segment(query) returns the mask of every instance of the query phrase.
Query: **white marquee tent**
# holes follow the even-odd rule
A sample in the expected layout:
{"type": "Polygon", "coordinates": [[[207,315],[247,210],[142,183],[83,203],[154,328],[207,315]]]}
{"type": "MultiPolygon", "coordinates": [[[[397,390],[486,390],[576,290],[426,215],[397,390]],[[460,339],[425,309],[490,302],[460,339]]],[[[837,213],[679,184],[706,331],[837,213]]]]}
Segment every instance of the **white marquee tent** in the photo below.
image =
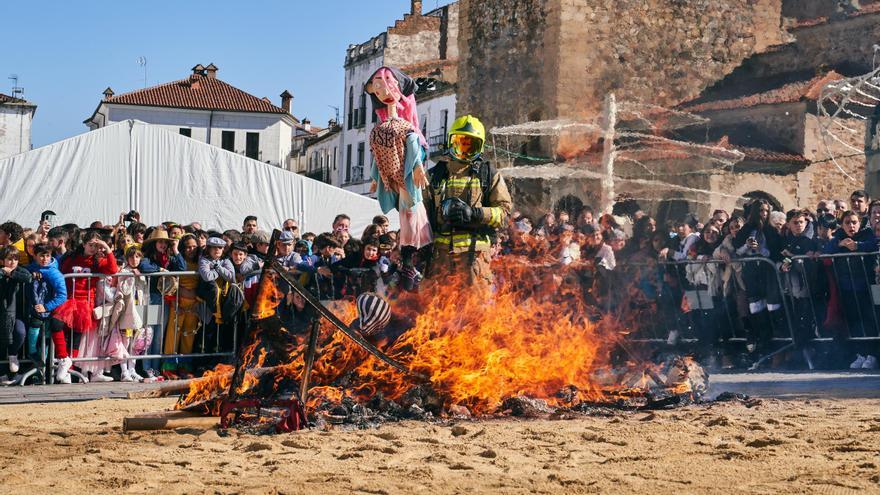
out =
{"type": "MultiPolygon", "coordinates": [[[[142,220],[149,225],[171,220],[182,223],[199,221],[208,229],[240,229],[245,215],[256,215],[261,229],[279,228],[285,218],[297,219],[301,232],[312,231],[318,233],[330,230],[335,214],[346,213],[352,218],[351,231],[357,237],[381,210],[377,201],[308,178],[139,121],[125,121],[14,156],[0,160],[0,221],[12,220],[26,227],[36,227],[42,211],[51,210],[57,213],[56,224],[69,223],[87,225],[96,220],[115,224],[121,212],[140,211],[142,220]]],[[[397,224],[396,214],[390,221],[397,224]]]]}

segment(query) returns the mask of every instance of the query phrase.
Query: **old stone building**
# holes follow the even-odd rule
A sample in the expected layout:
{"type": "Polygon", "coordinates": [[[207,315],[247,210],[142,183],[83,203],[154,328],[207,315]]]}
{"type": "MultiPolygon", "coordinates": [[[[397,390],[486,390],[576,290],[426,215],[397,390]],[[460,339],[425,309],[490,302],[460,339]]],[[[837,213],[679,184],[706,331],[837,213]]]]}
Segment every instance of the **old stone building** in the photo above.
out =
{"type": "MultiPolygon", "coordinates": [[[[490,127],[557,119],[597,121],[606,94],[614,93],[619,101],[650,103],[694,113],[708,120],[704,124],[664,134],[670,137],[743,152],[743,160],[731,167],[658,149],[635,162],[619,163],[614,174],[623,179],[616,184],[618,192],[631,190],[642,198],[643,206],[661,217],[675,218],[690,210],[706,216],[714,206],[733,210],[748,197],[768,197],[780,208],[813,207],[820,198],[848,197],[849,192],[864,185],[864,156],[849,156],[834,163],[828,160],[829,151],[841,157],[848,154],[823,141],[815,102],[823,84],[837,78],[865,73],[872,69],[873,45],[880,36],[880,4],[874,1],[776,0],[707,0],[652,2],[629,0],[500,0],[492,2],[461,0],[459,10],[459,79],[457,92],[459,113],[475,113],[490,127]]],[[[597,206],[600,136],[584,135],[576,145],[584,150],[573,159],[561,149],[571,147],[563,139],[529,138],[509,145],[520,159],[511,161],[515,165],[531,165],[541,158],[558,165],[584,169],[583,173],[566,172],[561,179],[537,170],[506,171],[519,204],[525,209],[547,209],[569,194],[597,206]]],[[[854,146],[863,147],[864,134],[847,137],[854,146]]],[[[863,121],[853,121],[847,126],[864,128],[863,121]]]]}

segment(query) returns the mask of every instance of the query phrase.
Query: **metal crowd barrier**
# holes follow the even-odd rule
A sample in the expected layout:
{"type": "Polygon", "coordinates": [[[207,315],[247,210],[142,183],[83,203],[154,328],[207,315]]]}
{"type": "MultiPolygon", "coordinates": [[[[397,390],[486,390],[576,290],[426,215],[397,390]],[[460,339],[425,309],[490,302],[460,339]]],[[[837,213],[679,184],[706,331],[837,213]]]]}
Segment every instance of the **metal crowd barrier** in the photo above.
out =
{"type": "Polygon", "coordinates": [[[685,344],[713,351],[724,345],[743,345],[750,340],[746,331],[745,320],[755,323],[742,282],[742,273],[748,272],[762,283],[766,292],[763,304],[756,304],[756,315],[765,312],[763,322],[769,330],[765,344],[758,350],[762,353],[752,367],[757,367],[775,355],[790,349],[794,345],[793,320],[793,309],[785,290],[782,276],[772,260],[761,257],[749,257],[725,261],[713,259],[670,261],[657,259],[639,262],[618,263],[614,270],[602,272],[596,298],[603,312],[630,328],[629,341],[655,345],[665,343],[670,345],[685,344]]]}
{"type": "Polygon", "coordinates": [[[880,340],[880,273],[880,252],[869,253],[854,252],[820,255],[815,257],[801,256],[792,257],[792,265],[799,268],[794,275],[796,283],[803,283],[807,297],[793,298],[804,299],[802,305],[808,308],[806,322],[800,322],[811,331],[810,339],[816,341],[871,341],[880,340]]]}
{"type": "MultiPolygon", "coordinates": [[[[20,371],[14,375],[13,380],[7,385],[12,386],[16,385],[23,386],[33,377],[35,383],[49,383],[48,378],[51,360],[46,360],[47,350],[47,342],[45,330],[40,332],[37,342],[37,355],[31,356],[28,351],[28,337],[27,339],[29,309],[26,300],[26,292],[28,288],[28,284],[21,283],[19,288],[16,307],[16,319],[24,323],[25,331],[24,342],[18,354],[20,369],[26,369],[26,371],[20,371]]],[[[6,349],[0,349],[0,369],[8,369],[9,362],[6,349]]]]}
{"type": "MultiPolygon", "coordinates": [[[[65,280],[87,278],[87,291],[96,290],[95,307],[113,303],[103,300],[103,294],[109,294],[106,283],[113,288],[120,279],[128,277],[145,277],[147,284],[144,301],[138,301],[145,328],[153,328],[153,341],[158,340],[158,345],[152,345],[142,354],[131,354],[136,338],[129,338],[128,347],[129,357],[123,360],[145,361],[162,361],[172,359],[218,358],[233,359],[238,343],[238,318],[229,326],[218,324],[211,311],[202,301],[197,302],[195,309],[199,322],[197,338],[192,352],[187,354],[179,353],[181,339],[179,321],[169,321],[172,307],[176,319],[181,317],[179,281],[181,277],[190,276],[198,277],[198,272],[161,272],[136,275],[128,273],[111,275],[88,273],[64,274],[65,280]],[[154,277],[176,279],[178,290],[171,296],[162,295],[153,290],[151,281],[154,277]],[[164,354],[166,329],[169,324],[173,324],[174,353],[164,354]],[[221,349],[223,331],[232,332],[230,349],[221,349]],[[158,293],[161,303],[152,303],[158,293]],[[150,348],[159,349],[159,353],[151,353],[150,348]],[[208,339],[208,333],[213,333],[213,339],[208,339]]],[[[116,364],[124,359],[107,356],[106,348],[113,329],[109,327],[110,314],[104,314],[98,320],[96,330],[81,333],[73,328],[68,328],[66,337],[70,355],[74,364],[86,368],[92,368],[88,363],[116,364]],[[95,350],[99,351],[97,356],[73,357],[75,350],[95,350]],[[101,339],[96,348],[88,339],[101,339]]],[[[88,382],[84,373],[71,370],[71,375],[83,382],[88,382]]],[[[161,372],[161,362],[154,370],[161,372]]],[[[54,372],[49,376],[50,382],[54,380],[54,372]]],[[[103,367],[89,371],[102,371],[103,367]]],[[[71,292],[67,298],[74,297],[71,292]]]]}
{"type": "MultiPolygon", "coordinates": [[[[30,311],[27,305],[27,296],[28,284],[19,284],[15,313],[15,318],[24,324],[25,332],[24,341],[18,354],[19,372],[14,374],[8,386],[18,385],[23,386],[33,377],[35,383],[49,383],[47,379],[52,359],[46,361],[47,345],[46,333],[42,330],[37,338],[37,355],[31,356],[28,350],[28,341],[27,336],[30,311]]],[[[0,368],[8,371],[9,357],[6,353],[6,349],[0,349],[0,368]]]]}

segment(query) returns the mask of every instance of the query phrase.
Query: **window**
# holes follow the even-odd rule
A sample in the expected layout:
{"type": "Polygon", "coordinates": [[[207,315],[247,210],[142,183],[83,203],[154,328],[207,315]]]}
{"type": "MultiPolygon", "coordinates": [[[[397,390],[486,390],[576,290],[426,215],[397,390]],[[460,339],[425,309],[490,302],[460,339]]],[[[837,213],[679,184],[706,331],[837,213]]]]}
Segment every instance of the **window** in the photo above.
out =
{"type": "Polygon", "coordinates": [[[366,120],[366,113],[367,109],[366,102],[366,92],[361,92],[359,99],[359,114],[358,127],[364,127],[366,120]]]}
{"type": "Polygon", "coordinates": [[[228,151],[234,152],[235,135],[235,131],[222,131],[221,136],[221,148],[228,151]]]}
{"type": "Polygon", "coordinates": [[[186,136],[187,137],[191,137],[192,128],[180,128],[179,131],[180,135],[186,136]]]}
{"type": "MultiPolygon", "coordinates": [[[[372,108],[371,115],[371,121],[372,123],[376,123],[377,121],[377,115],[375,111],[375,108],[372,108]]],[[[371,108],[372,106],[372,100],[371,102],[371,108]]]]}
{"type": "Polygon", "coordinates": [[[346,171],[345,175],[346,179],[346,182],[350,182],[352,179],[352,144],[347,145],[346,167],[346,171]]]}
{"type": "Polygon", "coordinates": [[[246,135],[246,144],[245,155],[249,158],[260,160],[259,151],[259,133],[249,132],[246,135]]]}
{"type": "Polygon", "coordinates": [[[347,127],[349,130],[353,128],[353,121],[355,120],[353,117],[354,108],[353,93],[353,87],[350,87],[349,91],[348,100],[348,122],[347,127]]]}
{"type": "Polygon", "coordinates": [[[353,173],[352,181],[363,181],[363,177],[365,156],[365,142],[359,142],[357,149],[357,166],[354,168],[353,173]]]}
{"type": "Polygon", "coordinates": [[[428,120],[427,119],[427,115],[423,117],[421,123],[421,130],[424,136],[428,131],[427,128],[427,124],[428,120]]]}
{"type": "Polygon", "coordinates": [[[332,169],[335,170],[336,170],[336,162],[337,156],[338,150],[337,152],[337,147],[334,147],[333,150],[333,154],[331,159],[332,161],[332,169]]]}
{"type": "Polygon", "coordinates": [[[441,122],[442,136],[444,136],[444,139],[448,134],[448,117],[449,111],[447,110],[442,110],[441,113],[441,122]]]}

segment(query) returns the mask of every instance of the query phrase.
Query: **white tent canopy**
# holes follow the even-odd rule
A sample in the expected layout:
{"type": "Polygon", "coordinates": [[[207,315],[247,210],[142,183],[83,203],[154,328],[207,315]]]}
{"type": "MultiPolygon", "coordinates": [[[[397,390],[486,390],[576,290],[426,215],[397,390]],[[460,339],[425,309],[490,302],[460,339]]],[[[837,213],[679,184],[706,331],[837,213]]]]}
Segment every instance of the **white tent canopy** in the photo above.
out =
{"type": "MultiPolygon", "coordinates": [[[[111,224],[117,221],[120,213],[135,209],[148,226],[171,220],[182,224],[199,221],[206,229],[240,229],[245,215],[256,215],[261,229],[278,228],[287,217],[297,219],[301,232],[312,231],[317,233],[328,231],[336,214],[345,213],[351,217],[351,232],[357,237],[381,210],[376,201],[139,121],[124,121],[0,161],[0,221],[12,220],[26,227],[36,227],[42,211],[51,210],[57,213],[56,224],[75,223],[84,227],[96,220],[111,224]]],[[[396,214],[390,221],[397,224],[396,214]]]]}

